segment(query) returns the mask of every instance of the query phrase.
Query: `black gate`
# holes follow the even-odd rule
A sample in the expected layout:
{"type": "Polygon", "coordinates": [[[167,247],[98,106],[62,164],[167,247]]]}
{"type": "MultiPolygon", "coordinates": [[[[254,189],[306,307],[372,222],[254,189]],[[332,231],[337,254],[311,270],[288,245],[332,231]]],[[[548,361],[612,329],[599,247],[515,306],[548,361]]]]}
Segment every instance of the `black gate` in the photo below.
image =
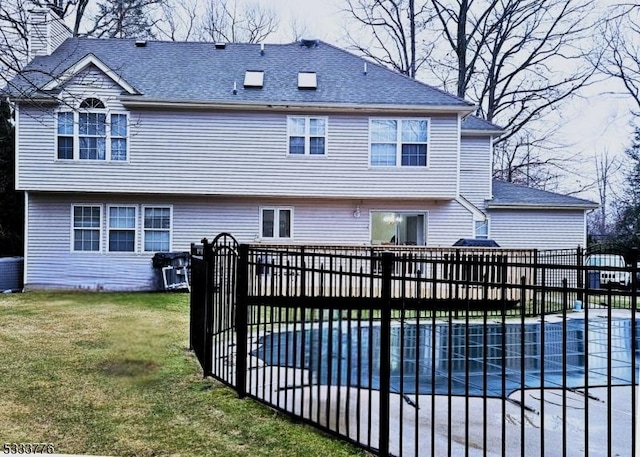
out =
{"type": "Polygon", "coordinates": [[[191,264],[192,276],[190,343],[202,367],[205,376],[211,376],[228,385],[235,386],[234,360],[235,356],[235,306],[238,250],[238,244],[234,237],[226,233],[221,233],[211,242],[204,238],[201,245],[192,244],[191,248],[192,260],[191,264]]]}

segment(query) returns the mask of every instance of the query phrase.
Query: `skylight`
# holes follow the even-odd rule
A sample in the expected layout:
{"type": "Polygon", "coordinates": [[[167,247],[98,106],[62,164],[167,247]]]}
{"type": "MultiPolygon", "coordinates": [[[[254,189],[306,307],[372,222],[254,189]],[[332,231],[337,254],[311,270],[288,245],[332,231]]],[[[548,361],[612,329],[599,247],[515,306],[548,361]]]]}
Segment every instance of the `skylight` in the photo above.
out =
{"type": "Polygon", "coordinates": [[[298,89],[317,89],[317,76],[315,72],[298,72],[298,89]]]}
{"type": "Polygon", "coordinates": [[[249,70],[245,72],[244,87],[248,87],[261,88],[263,87],[264,75],[264,71],[251,71],[249,70]]]}

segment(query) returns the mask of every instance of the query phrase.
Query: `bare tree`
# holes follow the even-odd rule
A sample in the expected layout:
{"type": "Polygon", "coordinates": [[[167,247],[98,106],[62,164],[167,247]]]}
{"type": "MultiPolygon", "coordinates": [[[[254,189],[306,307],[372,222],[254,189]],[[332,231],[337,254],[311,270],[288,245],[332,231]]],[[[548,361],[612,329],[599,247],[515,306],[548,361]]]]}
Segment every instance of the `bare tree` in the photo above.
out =
{"type": "Polygon", "coordinates": [[[198,0],[185,0],[175,2],[167,1],[163,1],[158,12],[158,17],[155,23],[155,35],[160,38],[172,41],[189,41],[195,38],[198,21],[198,9],[199,5],[198,0]]]}
{"type": "Polygon", "coordinates": [[[428,60],[432,46],[432,40],[427,38],[427,25],[433,18],[433,11],[429,6],[428,0],[347,0],[346,11],[370,38],[366,39],[349,31],[346,32],[350,46],[365,56],[408,76],[415,78],[419,70],[428,60]]]}
{"type": "Polygon", "coordinates": [[[251,3],[240,5],[234,0],[208,0],[205,10],[204,18],[200,26],[200,39],[208,41],[221,42],[235,42],[256,43],[261,42],[277,30],[279,24],[275,11],[258,3],[251,3]]]}
{"type": "Polygon", "coordinates": [[[600,155],[595,157],[596,179],[597,189],[600,202],[600,206],[597,210],[590,214],[590,219],[589,224],[591,233],[600,237],[606,237],[610,231],[610,210],[611,202],[609,198],[613,189],[614,182],[622,167],[622,163],[617,157],[612,157],[606,148],[600,155]]]}
{"type": "Polygon", "coordinates": [[[545,150],[557,150],[559,145],[555,130],[540,125],[542,119],[555,111],[590,81],[594,71],[585,59],[586,51],[582,48],[594,26],[592,1],[560,0],[436,0],[420,2],[420,18],[412,18],[407,1],[365,0],[349,0],[351,17],[370,31],[371,41],[378,47],[368,44],[357,47],[365,55],[411,76],[412,45],[416,40],[407,24],[413,23],[420,34],[443,38],[435,43],[430,56],[422,51],[422,59],[430,58],[430,65],[416,65],[416,73],[422,69],[446,89],[452,88],[457,95],[471,100],[479,106],[478,115],[505,128],[508,132],[497,141],[495,167],[497,176],[509,180],[525,176],[530,182],[534,169],[538,178],[530,183],[535,185],[546,182],[568,167],[569,157],[545,156],[545,150]]]}
{"type": "Polygon", "coordinates": [[[292,42],[297,42],[304,38],[309,37],[309,27],[307,22],[298,18],[292,18],[289,23],[287,29],[287,34],[292,42]]]}
{"type": "Polygon", "coordinates": [[[604,22],[600,32],[597,36],[600,37],[598,48],[599,52],[593,54],[592,61],[595,67],[606,76],[615,78],[622,82],[625,90],[632,98],[638,110],[635,114],[640,116],[640,6],[636,3],[623,3],[613,6],[608,12],[608,19],[604,22]]]}

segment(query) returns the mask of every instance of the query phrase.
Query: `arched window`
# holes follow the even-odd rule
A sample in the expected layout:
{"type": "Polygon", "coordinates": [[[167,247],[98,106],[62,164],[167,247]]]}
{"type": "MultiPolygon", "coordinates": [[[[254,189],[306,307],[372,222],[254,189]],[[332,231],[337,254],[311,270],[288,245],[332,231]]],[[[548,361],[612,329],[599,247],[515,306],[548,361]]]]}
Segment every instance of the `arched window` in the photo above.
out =
{"type": "Polygon", "coordinates": [[[67,111],[58,113],[57,120],[57,159],[72,160],[96,160],[127,161],[127,153],[128,122],[126,113],[108,113],[104,102],[97,98],[90,97],[81,101],[78,112],[67,111]]]}
{"type": "Polygon", "coordinates": [[[86,98],[81,102],[80,107],[82,109],[105,109],[105,105],[104,104],[100,99],[94,98],[86,98]]]}

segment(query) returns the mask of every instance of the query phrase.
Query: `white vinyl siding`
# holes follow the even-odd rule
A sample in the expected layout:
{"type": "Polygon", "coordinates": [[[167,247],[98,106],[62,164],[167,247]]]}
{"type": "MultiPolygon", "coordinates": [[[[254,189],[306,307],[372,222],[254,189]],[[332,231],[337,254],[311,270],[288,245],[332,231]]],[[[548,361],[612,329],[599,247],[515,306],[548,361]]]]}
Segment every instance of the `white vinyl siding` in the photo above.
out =
{"type": "MultiPolygon", "coordinates": [[[[109,252],[107,248],[107,232],[106,207],[137,207],[139,233],[144,231],[144,208],[171,208],[171,251],[189,251],[191,243],[198,243],[206,236],[210,241],[220,232],[229,232],[242,243],[260,242],[260,208],[292,208],[291,235],[296,238],[277,240],[283,242],[343,245],[370,245],[370,211],[428,214],[426,233],[428,246],[451,246],[458,238],[471,236],[472,220],[467,211],[455,202],[434,204],[399,200],[362,202],[349,199],[308,200],[302,199],[260,199],[169,196],[110,195],[102,194],[89,195],[47,194],[29,192],[28,213],[29,225],[26,250],[27,280],[28,287],[79,288],[114,290],[148,290],[159,286],[157,271],[153,269],[151,259],[156,251],[145,252],[141,246],[137,252],[109,252]],[[73,206],[101,206],[102,213],[101,252],[71,252],[72,234],[70,227],[73,206]],[[356,207],[360,207],[360,217],[354,217],[356,207]]],[[[138,243],[143,243],[138,233],[138,243]]]]}
{"type": "Polygon", "coordinates": [[[581,210],[544,210],[490,210],[491,228],[491,236],[501,247],[510,248],[563,249],[574,249],[578,246],[586,246],[585,212],[581,210]]]}
{"type": "Polygon", "coordinates": [[[487,136],[482,137],[468,136],[461,137],[460,179],[460,194],[464,197],[471,203],[480,209],[484,209],[484,202],[491,198],[492,160],[492,153],[491,138],[487,136]]]}
{"type": "MultiPolygon", "coordinates": [[[[52,164],[51,159],[56,153],[54,112],[22,106],[20,110],[20,140],[19,182],[22,190],[59,191],[97,191],[151,194],[214,195],[257,197],[346,198],[372,198],[451,199],[457,195],[457,178],[458,132],[456,116],[430,116],[428,167],[371,167],[369,163],[369,116],[332,114],[327,117],[326,155],[309,166],[309,160],[297,160],[288,153],[287,113],[275,113],[139,110],[129,113],[128,160],[125,167],[121,161],[104,162],[59,160],[52,164]]],[[[101,98],[110,109],[116,109],[116,101],[101,93],[101,98]]]]}

